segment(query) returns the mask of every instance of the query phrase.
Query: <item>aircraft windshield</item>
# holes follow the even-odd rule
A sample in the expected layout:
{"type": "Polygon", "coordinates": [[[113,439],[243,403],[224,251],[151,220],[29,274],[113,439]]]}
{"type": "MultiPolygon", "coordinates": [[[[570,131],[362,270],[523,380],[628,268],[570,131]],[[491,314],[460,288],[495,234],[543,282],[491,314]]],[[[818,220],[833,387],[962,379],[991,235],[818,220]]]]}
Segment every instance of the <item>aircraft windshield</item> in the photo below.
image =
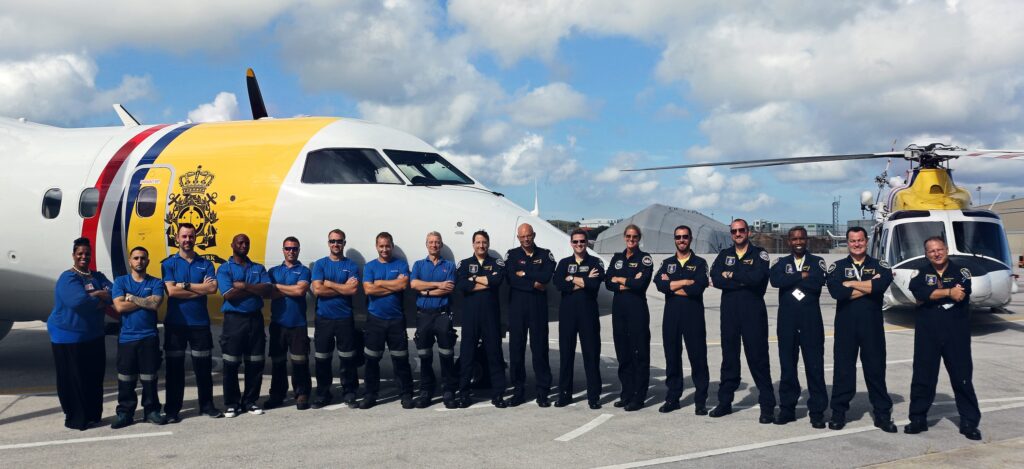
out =
{"type": "Polygon", "coordinates": [[[1010,266],[1010,254],[1006,238],[1001,227],[995,223],[967,221],[963,222],[957,221],[952,223],[956,242],[956,249],[962,253],[980,255],[996,259],[1010,266]]]}
{"type": "Polygon", "coordinates": [[[383,150],[387,155],[411,182],[415,185],[438,185],[461,184],[474,184],[472,180],[438,154],[433,153],[393,150],[383,150]]]}
{"type": "Polygon", "coordinates": [[[894,227],[891,249],[889,259],[893,265],[916,257],[925,256],[925,251],[923,244],[926,239],[933,236],[939,236],[946,238],[943,222],[912,222],[898,225],[894,227]]]}

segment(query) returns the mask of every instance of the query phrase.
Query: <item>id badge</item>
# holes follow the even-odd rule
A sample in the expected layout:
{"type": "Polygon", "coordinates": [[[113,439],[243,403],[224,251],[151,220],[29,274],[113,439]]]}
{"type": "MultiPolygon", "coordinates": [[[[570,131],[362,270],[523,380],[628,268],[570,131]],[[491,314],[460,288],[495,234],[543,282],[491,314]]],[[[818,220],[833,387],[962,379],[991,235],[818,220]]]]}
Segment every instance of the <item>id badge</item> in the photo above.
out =
{"type": "Polygon", "coordinates": [[[95,286],[90,282],[86,282],[88,283],[85,283],[85,290],[88,292],[92,292],[95,290],[95,286]]]}
{"type": "Polygon", "coordinates": [[[799,301],[801,301],[806,295],[798,288],[797,288],[793,290],[792,295],[795,298],[799,301]]]}

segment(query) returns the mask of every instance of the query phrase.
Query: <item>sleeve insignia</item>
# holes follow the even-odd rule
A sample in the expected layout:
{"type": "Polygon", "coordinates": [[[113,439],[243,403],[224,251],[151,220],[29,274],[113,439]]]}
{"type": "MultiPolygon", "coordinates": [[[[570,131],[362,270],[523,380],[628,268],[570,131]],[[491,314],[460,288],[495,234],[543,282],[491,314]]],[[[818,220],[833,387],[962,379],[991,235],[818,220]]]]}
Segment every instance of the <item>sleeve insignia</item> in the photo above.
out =
{"type": "Polygon", "coordinates": [[[759,255],[761,259],[767,262],[769,261],[769,256],[767,252],[762,250],[759,255]]]}
{"type": "Polygon", "coordinates": [[[835,263],[832,263],[828,268],[827,273],[831,274],[836,268],[837,267],[835,263]]]}
{"type": "Polygon", "coordinates": [[[653,265],[653,260],[650,255],[646,255],[643,259],[642,261],[643,265],[649,267],[653,265]]]}

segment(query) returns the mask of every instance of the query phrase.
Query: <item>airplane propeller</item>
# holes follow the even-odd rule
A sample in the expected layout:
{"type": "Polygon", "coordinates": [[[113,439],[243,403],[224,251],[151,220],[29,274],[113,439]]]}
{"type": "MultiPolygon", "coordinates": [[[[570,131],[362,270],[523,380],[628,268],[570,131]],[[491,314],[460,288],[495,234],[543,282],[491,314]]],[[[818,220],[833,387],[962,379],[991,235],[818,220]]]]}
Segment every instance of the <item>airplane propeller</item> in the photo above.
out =
{"type": "Polygon", "coordinates": [[[246,74],[246,81],[249,99],[251,107],[253,119],[257,120],[268,117],[268,115],[256,77],[252,68],[248,68],[246,74]]]}

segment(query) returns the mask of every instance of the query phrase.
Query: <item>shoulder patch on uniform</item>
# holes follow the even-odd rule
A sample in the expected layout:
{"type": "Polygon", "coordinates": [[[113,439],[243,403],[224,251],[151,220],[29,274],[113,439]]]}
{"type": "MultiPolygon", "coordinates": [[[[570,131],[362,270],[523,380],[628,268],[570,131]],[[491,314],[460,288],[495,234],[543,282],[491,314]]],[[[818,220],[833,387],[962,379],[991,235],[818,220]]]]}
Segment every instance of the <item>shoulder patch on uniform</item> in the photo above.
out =
{"type": "Polygon", "coordinates": [[[821,270],[826,270],[826,263],[824,259],[819,259],[819,263],[818,264],[821,270]]]}
{"type": "Polygon", "coordinates": [[[832,273],[837,267],[836,263],[834,263],[830,265],[827,270],[827,273],[832,273]]]}
{"type": "Polygon", "coordinates": [[[548,251],[548,257],[550,261],[554,262],[556,261],[554,256],[553,253],[554,252],[548,251]]]}
{"type": "Polygon", "coordinates": [[[613,265],[616,270],[621,269],[623,266],[623,261],[620,259],[613,264],[613,265]]]}
{"type": "Polygon", "coordinates": [[[643,265],[647,266],[649,267],[653,265],[653,260],[651,256],[649,255],[645,255],[642,261],[643,265]]]}
{"type": "Polygon", "coordinates": [[[887,262],[883,260],[879,260],[879,265],[884,268],[889,269],[890,267],[890,266],[887,262]]]}
{"type": "Polygon", "coordinates": [[[768,260],[769,262],[769,256],[767,252],[763,250],[762,250],[759,255],[761,259],[767,262],[768,260]]]}
{"type": "Polygon", "coordinates": [[[961,273],[964,279],[969,279],[972,277],[971,273],[968,268],[965,267],[960,269],[960,273],[961,273]]]}
{"type": "Polygon", "coordinates": [[[602,259],[598,258],[597,257],[597,262],[600,269],[604,270],[605,268],[604,264],[602,259]]]}
{"type": "Polygon", "coordinates": [[[456,264],[456,269],[460,268],[462,263],[462,260],[459,260],[456,264]]]}
{"type": "Polygon", "coordinates": [[[496,258],[495,260],[495,264],[496,264],[503,267],[505,266],[505,261],[500,258],[496,258]]]}

